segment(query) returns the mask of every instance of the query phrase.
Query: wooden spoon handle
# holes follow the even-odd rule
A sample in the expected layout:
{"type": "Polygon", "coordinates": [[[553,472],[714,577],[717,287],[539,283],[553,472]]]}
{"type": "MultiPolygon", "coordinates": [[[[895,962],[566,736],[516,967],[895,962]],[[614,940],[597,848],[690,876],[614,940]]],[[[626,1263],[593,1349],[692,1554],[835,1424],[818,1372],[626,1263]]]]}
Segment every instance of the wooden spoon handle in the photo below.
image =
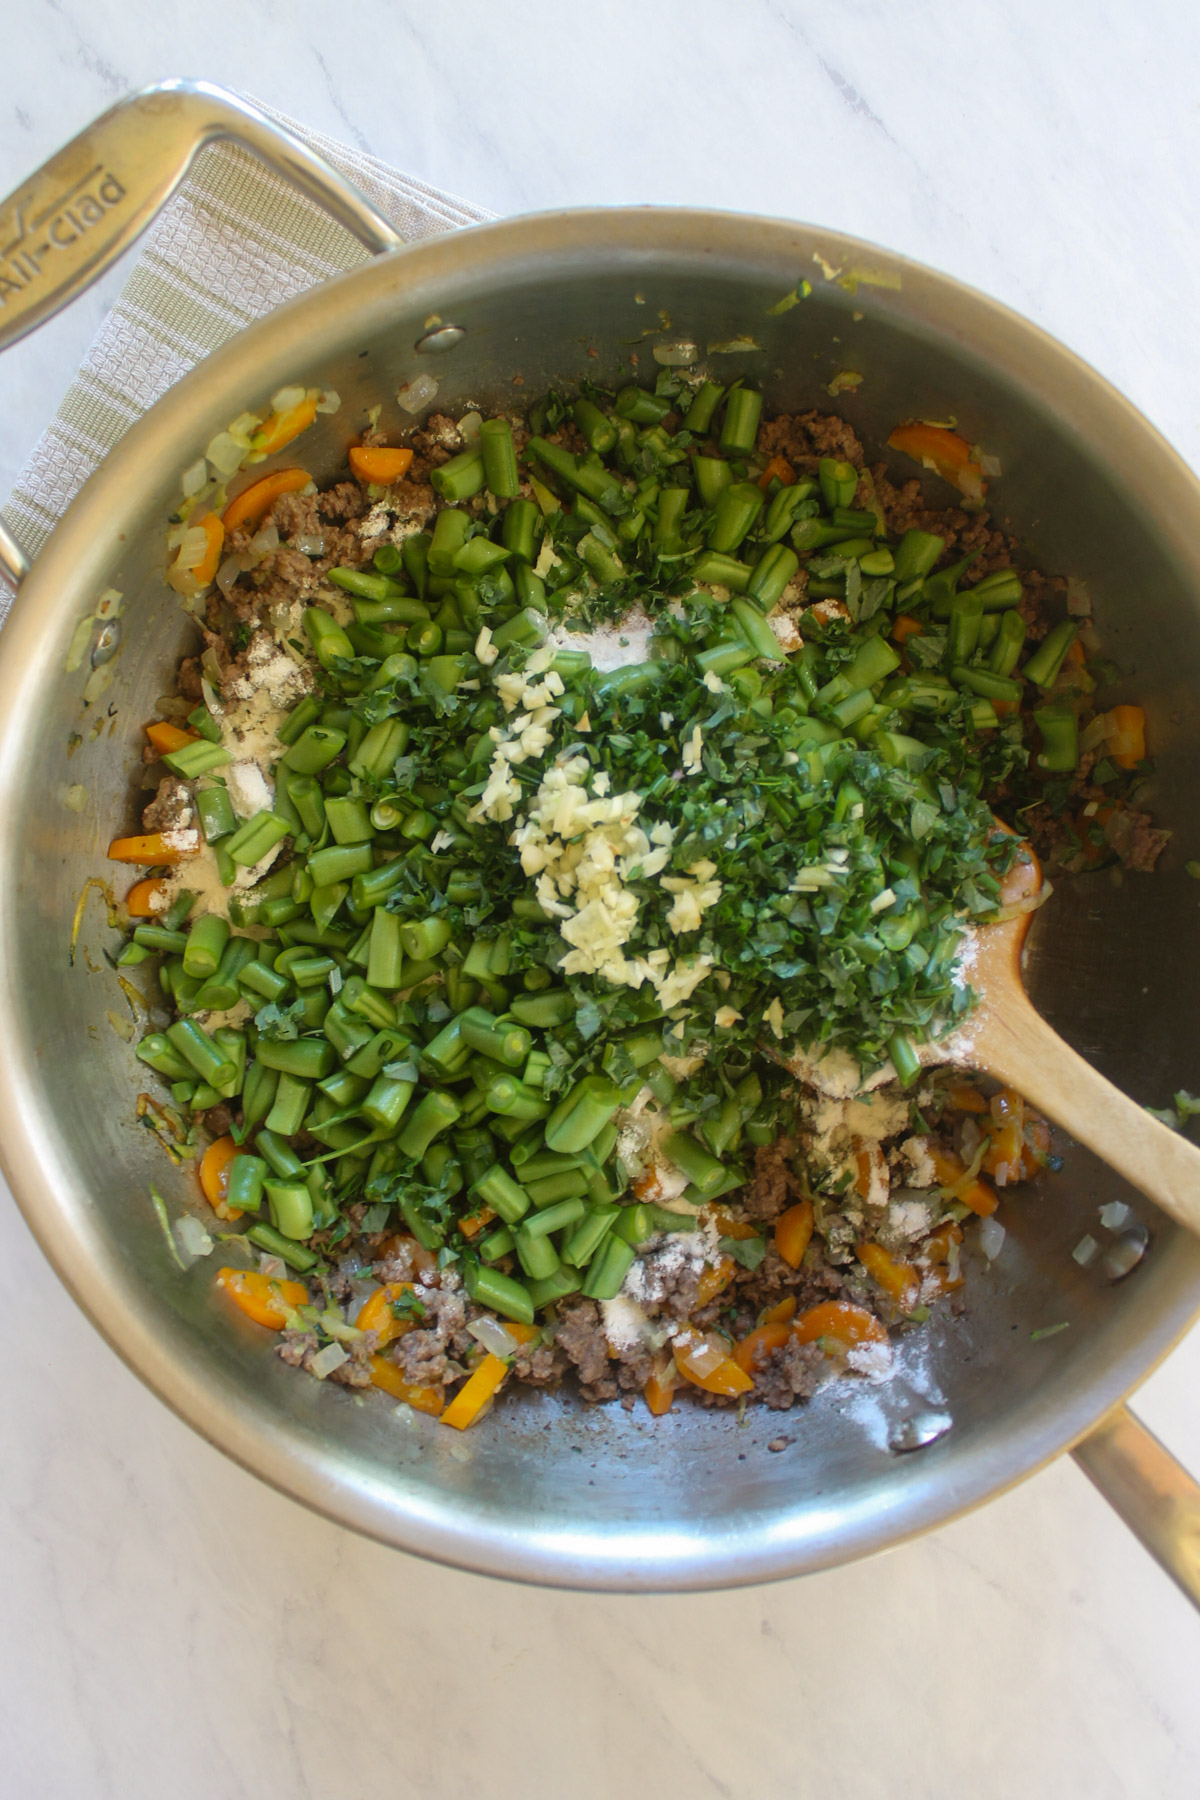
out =
{"type": "Polygon", "coordinates": [[[974,1065],[1012,1087],[1117,1171],[1179,1223],[1200,1236],[1200,1150],[1147,1113],[1084,1061],[1038,1014],[1020,989],[1006,991],[1002,1006],[985,1006],[974,1025],[970,1056],[974,1065]]]}

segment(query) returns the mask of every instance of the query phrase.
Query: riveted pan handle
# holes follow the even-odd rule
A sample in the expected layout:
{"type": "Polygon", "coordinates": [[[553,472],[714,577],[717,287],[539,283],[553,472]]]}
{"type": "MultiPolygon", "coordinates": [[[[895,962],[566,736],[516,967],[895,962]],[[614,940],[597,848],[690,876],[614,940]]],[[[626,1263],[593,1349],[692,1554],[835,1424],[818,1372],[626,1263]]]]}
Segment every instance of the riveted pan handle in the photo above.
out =
{"type": "Polygon", "coordinates": [[[219,88],[200,81],[173,80],[144,89],[122,101],[76,137],[0,205],[0,350],[8,347],[71,301],[137,239],[181,182],[199,151],[217,139],[235,139],[314,199],[373,252],[392,250],[403,240],[362,194],[295,138],[256,109],[219,88]]]}
{"type": "MultiPolygon", "coordinates": [[[[0,351],[10,346],[68,304],[135,242],[182,181],[200,150],[217,139],[235,139],[318,203],[373,253],[398,249],[404,241],[367,198],[302,143],[255,108],[218,87],[201,81],[172,80],[147,88],[123,100],[77,136],[0,205],[0,351]]],[[[0,571],[15,587],[28,571],[28,561],[7,530],[0,524],[0,571]]]]}
{"type": "Polygon", "coordinates": [[[1128,1407],[1118,1406],[1073,1449],[1076,1461],[1141,1542],[1196,1607],[1200,1609],[1200,1487],[1128,1407]]]}

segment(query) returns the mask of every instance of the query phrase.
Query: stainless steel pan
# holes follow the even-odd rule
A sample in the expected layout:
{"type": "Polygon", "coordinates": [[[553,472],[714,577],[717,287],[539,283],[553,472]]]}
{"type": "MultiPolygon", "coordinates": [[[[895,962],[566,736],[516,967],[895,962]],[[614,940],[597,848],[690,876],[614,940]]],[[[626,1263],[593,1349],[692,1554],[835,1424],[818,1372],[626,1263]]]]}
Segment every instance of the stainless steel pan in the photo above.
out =
{"type": "Polygon", "coordinates": [[[875,451],[899,418],[954,416],[1003,463],[995,498],[1044,566],[1085,578],[1110,649],[1149,713],[1161,814],[1183,847],[1154,878],[1097,876],[1063,886],[1037,920],[1028,973],[1036,1001],[1073,1044],[1143,1102],[1200,1082],[1200,961],[1195,954],[1196,888],[1180,866],[1200,841],[1200,485],[1141,416],[1068,351],[998,304],[891,253],[815,228],[743,216],[651,209],[558,213],[463,231],[406,250],[362,198],[259,115],[201,84],[172,83],[123,102],[0,207],[0,345],[48,316],[129,243],[212,138],[233,135],[302,184],[379,255],[247,330],[175,387],[123,440],[71,507],[32,567],[5,533],[0,558],[18,591],[0,654],[0,1151],[14,1193],[55,1268],[109,1342],[184,1419],[245,1466],[329,1516],[388,1542],[477,1570],[568,1586],[695,1589],[796,1574],[883,1548],[979,1504],[1070,1447],[1192,1597],[1200,1596],[1200,1494],[1121,1405],[1200,1310],[1200,1248],[1081,1149],[1070,1149],[1063,1174],[1005,1201],[1008,1242],[995,1267],[970,1281],[968,1313],[904,1340],[899,1376],[886,1388],[836,1386],[792,1414],[715,1415],[686,1407],[665,1420],[538,1395],[511,1396],[465,1438],[385,1402],[300,1378],[211,1301],[211,1264],[183,1276],[171,1261],[146,1196],[152,1181],[181,1206],[195,1189],[133,1118],[140,1075],[105,1015],[124,1006],[100,948],[111,940],[100,903],[88,902],[78,957],[67,957],[72,915],[88,877],[105,874],[105,843],[139,804],[141,726],[191,635],[163,581],[164,527],[183,467],[229,418],[291,381],[337,388],[344,405],[304,438],[303,456],[318,478],[332,477],[365,410],[423,371],[437,376],[439,408],[497,405],[583,375],[612,378],[634,349],[651,372],[654,345],[690,341],[726,378],[744,372],[765,388],[769,410],[827,404],[823,386],[844,366],[865,377],[837,402],[875,451]],[[64,661],[76,624],[108,586],[125,595],[124,637],[99,737],[64,661]],[[1134,1203],[1150,1229],[1150,1253],[1118,1284],[1070,1256],[1109,1198],[1134,1203]],[[783,313],[771,308],[806,279],[814,292],[783,313]],[[60,803],[68,785],[87,789],[82,812],[60,803]]]}

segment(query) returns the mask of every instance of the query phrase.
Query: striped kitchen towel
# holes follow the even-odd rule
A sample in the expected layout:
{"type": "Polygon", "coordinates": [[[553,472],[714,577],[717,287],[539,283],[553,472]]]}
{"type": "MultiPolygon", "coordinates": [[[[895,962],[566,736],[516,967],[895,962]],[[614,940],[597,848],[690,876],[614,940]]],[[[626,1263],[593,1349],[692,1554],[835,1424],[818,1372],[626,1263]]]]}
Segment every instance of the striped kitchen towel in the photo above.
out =
{"type": "MultiPolygon", "coordinates": [[[[369,252],[339,224],[240,147],[223,142],[204,149],[181,187],[144,238],[129,280],[94,341],[57,414],[29,459],[2,511],[13,535],[34,557],[73,497],[123,434],[168,387],[243,327],[307,288],[367,261],[369,252]]],[[[357,185],[407,240],[413,241],[494,216],[305,128],[260,102],[252,101],[357,185]]],[[[10,596],[0,586],[0,618],[10,596]]]]}

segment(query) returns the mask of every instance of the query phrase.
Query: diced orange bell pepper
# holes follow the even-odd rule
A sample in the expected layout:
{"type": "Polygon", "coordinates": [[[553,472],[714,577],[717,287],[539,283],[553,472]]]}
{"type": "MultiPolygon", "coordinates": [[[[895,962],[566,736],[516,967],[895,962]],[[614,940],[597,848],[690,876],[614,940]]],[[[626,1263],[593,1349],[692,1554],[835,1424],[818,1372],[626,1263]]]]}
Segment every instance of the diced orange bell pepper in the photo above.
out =
{"type": "Polygon", "coordinates": [[[812,1201],[804,1200],[789,1208],[777,1218],[775,1229],[775,1247],[783,1261],[795,1270],[800,1267],[812,1236],[815,1218],[812,1201]]]}
{"type": "Polygon", "coordinates": [[[733,1357],[739,1368],[746,1374],[752,1376],[770,1354],[781,1348],[790,1341],[792,1334],[791,1323],[781,1322],[760,1325],[736,1344],[733,1350],[733,1357]]]}
{"type": "Polygon", "coordinates": [[[1022,1179],[1021,1170],[1025,1145],[1022,1119],[1018,1115],[993,1128],[981,1167],[1002,1187],[1022,1179]]]}
{"type": "Polygon", "coordinates": [[[867,1240],[856,1245],[856,1256],[878,1285],[905,1311],[910,1310],[917,1300],[920,1288],[920,1277],[913,1266],[894,1258],[882,1245],[867,1240]]]}
{"type": "Polygon", "coordinates": [[[706,1391],[727,1397],[734,1397],[752,1390],[753,1382],[726,1351],[719,1341],[698,1332],[677,1338],[674,1343],[674,1355],[677,1368],[690,1382],[706,1391]]]}
{"type": "Polygon", "coordinates": [[[216,1281],[242,1311],[256,1323],[273,1330],[283,1330],[289,1313],[309,1303],[308,1289],[298,1282],[270,1277],[258,1272],[225,1267],[218,1271],[216,1281]]]}
{"type": "Polygon", "coordinates": [[[1146,758],[1145,715],[1143,708],[1135,705],[1117,705],[1108,714],[1110,728],[1105,747],[1108,757],[1122,769],[1133,769],[1146,758]]]}
{"type": "Polygon", "coordinates": [[[459,1430],[465,1430],[475,1423],[502,1384],[508,1372],[508,1363],[489,1352],[472,1373],[441,1415],[441,1422],[459,1430]]]}
{"type": "Polygon", "coordinates": [[[988,1109],[993,1119],[1000,1123],[1014,1118],[1019,1126],[1023,1121],[1025,1105],[1023,1096],[1016,1090],[1011,1088],[1001,1088],[989,1098],[988,1109]]]}
{"type": "Polygon", "coordinates": [[[205,554],[200,563],[193,568],[191,575],[199,588],[207,587],[213,580],[219,567],[225,532],[221,518],[211,511],[198,521],[198,527],[204,531],[207,540],[205,554]]]}
{"type": "Polygon", "coordinates": [[[895,428],[888,440],[889,447],[908,455],[936,472],[970,498],[981,499],[986,489],[981,466],[972,460],[970,446],[958,433],[946,427],[931,425],[917,421],[895,428]]]}
{"type": "Polygon", "coordinates": [[[818,1304],[798,1316],[792,1327],[793,1334],[800,1343],[812,1343],[825,1336],[850,1347],[867,1341],[884,1342],[889,1338],[886,1329],[878,1319],[864,1308],[846,1301],[826,1301],[818,1304]]]}
{"type": "Polygon", "coordinates": [[[966,1168],[957,1156],[929,1143],[929,1152],[939,1184],[952,1191],[956,1199],[980,1216],[988,1216],[995,1211],[998,1204],[997,1196],[987,1183],[977,1178],[968,1178],[966,1168]]]}
{"type": "Polygon", "coordinates": [[[872,1168],[872,1159],[868,1150],[860,1148],[853,1151],[853,1159],[856,1171],[854,1184],[855,1190],[863,1201],[868,1200],[870,1195],[872,1168]]]}
{"type": "Polygon", "coordinates": [[[160,900],[165,901],[166,885],[163,881],[152,878],[143,878],[133,885],[125,897],[124,904],[131,918],[151,919],[166,909],[164,905],[155,904],[160,900]]]}
{"type": "Polygon", "coordinates": [[[257,528],[276,500],[284,494],[298,491],[308,485],[312,478],[306,470],[299,468],[275,470],[244,489],[230,501],[223,515],[224,530],[230,535],[241,526],[257,528]]]}
{"type": "Polygon", "coordinates": [[[665,1415],[672,1408],[676,1384],[676,1373],[673,1359],[668,1357],[657,1362],[643,1388],[643,1396],[652,1415],[656,1417],[665,1415]]]}
{"type": "Polygon", "coordinates": [[[696,1306],[701,1307],[707,1304],[724,1290],[731,1282],[736,1272],[737,1265],[732,1257],[722,1256],[716,1265],[706,1265],[699,1277],[696,1306]]]}
{"type": "Polygon", "coordinates": [[[921,635],[924,631],[924,627],[921,621],[911,615],[901,614],[895,617],[890,634],[893,641],[903,649],[909,637],[915,635],[921,635]]]}
{"type": "Polygon", "coordinates": [[[1025,1147],[1022,1160],[1025,1180],[1032,1179],[1044,1166],[1051,1149],[1051,1137],[1049,1123],[1039,1115],[1027,1111],[1024,1125],[1025,1147]]]}
{"type": "Polygon", "coordinates": [[[167,721],[157,721],[143,727],[150,744],[163,755],[171,753],[198,739],[198,734],[183,729],[167,721]]]}
{"type": "Polygon", "coordinates": [[[252,441],[254,449],[265,455],[274,454],[285,447],[313,423],[316,415],[317,396],[315,393],[281,414],[272,413],[255,434],[252,441]]]}
{"type": "Polygon", "coordinates": [[[666,1199],[666,1192],[662,1180],[662,1168],[658,1163],[652,1163],[642,1173],[631,1181],[631,1190],[639,1201],[646,1204],[660,1204],[666,1199]]]}
{"type": "Polygon", "coordinates": [[[948,1268],[952,1245],[962,1245],[963,1235],[961,1225],[954,1221],[947,1221],[925,1241],[921,1248],[921,1260],[930,1266],[925,1282],[933,1281],[940,1295],[964,1286],[965,1278],[960,1271],[952,1280],[948,1268]]]}
{"type": "Polygon", "coordinates": [[[439,1388],[416,1385],[408,1382],[393,1362],[378,1354],[369,1358],[372,1385],[419,1411],[438,1417],[443,1412],[444,1396],[439,1388]]]}
{"type": "Polygon", "coordinates": [[[781,455],[775,455],[770,459],[758,481],[758,485],[765,492],[773,479],[778,479],[783,487],[787,487],[795,484],[796,476],[791,464],[781,455]]]}
{"type": "Polygon", "coordinates": [[[109,844],[108,855],[110,860],[147,866],[170,865],[200,852],[200,836],[197,830],[188,828],[171,832],[169,840],[163,833],[152,833],[115,839],[109,844]]]}
{"type": "Polygon", "coordinates": [[[393,1302],[397,1301],[403,1293],[413,1291],[414,1284],[410,1282],[398,1282],[382,1286],[369,1296],[360,1309],[355,1322],[357,1329],[376,1332],[381,1347],[412,1329],[418,1321],[415,1317],[397,1318],[392,1309],[393,1302]]]}
{"type": "Polygon", "coordinates": [[[922,1245],[922,1255],[933,1263],[944,1263],[948,1261],[952,1244],[962,1245],[963,1233],[961,1225],[956,1221],[951,1220],[942,1224],[922,1245]]]}
{"type": "Polygon", "coordinates": [[[956,1191],[956,1197],[979,1217],[987,1217],[996,1211],[998,1204],[998,1197],[988,1183],[976,1177],[956,1191]]]}
{"type": "Polygon", "coordinates": [[[496,1215],[493,1209],[485,1205],[475,1213],[459,1221],[459,1231],[470,1240],[495,1219],[496,1215]]]}
{"type": "Polygon", "coordinates": [[[951,1106],[959,1111],[975,1114],[988,1112],[988,1102],[977,1088],[967,1083],[958,1083],[947,1090],[947,1098],[951,1106]]]}
{"type": "Polygon", "coordinates": [[[764,1325],[782,1323],[790,1323],[795,1317],[797,1310],[797,1301],[795,1295],[789,1295],[765,1311],[760,1316],[760,1324],[764,1325]]]}
{"type": "Polygon", "coordinates": [[[712,1216],[721,1236],[744,1241],[761,1236],[759,1230],[747,1220],[735,1218],[723,1208],[713,1207],[712,1216]]]}
{"type": "Polygon", "coordinates": [[[220,1218],[232,1220],[242,1217],[241,1209],[228,1207],[227,1198],[231,1161],[238,1153],[238,1146],[231,1136],[226,1135],[217,1139],[209,1145],[201,1159],[199,1177],[205,1197],[220,1218]]]}
{"type": "Polygon", "coordinates": [[[982,1165],[1000,1187],[1033,1179],[1044,1165],[1050,1150],[1050,1130],[1047,1122],[1038,1115],[1026,1112],[1023,1117],[1011,1118],[998,1128],[993,1129],[991,1140],[982,1165]]]}
{"type": "Polygon", "coordinates": [[[405,447],[359,446],[350,447],[349,461],[352,472],[362,481],[378,485],[390,485],[402,479],[413,460],[413,449],[405,447]]]}

